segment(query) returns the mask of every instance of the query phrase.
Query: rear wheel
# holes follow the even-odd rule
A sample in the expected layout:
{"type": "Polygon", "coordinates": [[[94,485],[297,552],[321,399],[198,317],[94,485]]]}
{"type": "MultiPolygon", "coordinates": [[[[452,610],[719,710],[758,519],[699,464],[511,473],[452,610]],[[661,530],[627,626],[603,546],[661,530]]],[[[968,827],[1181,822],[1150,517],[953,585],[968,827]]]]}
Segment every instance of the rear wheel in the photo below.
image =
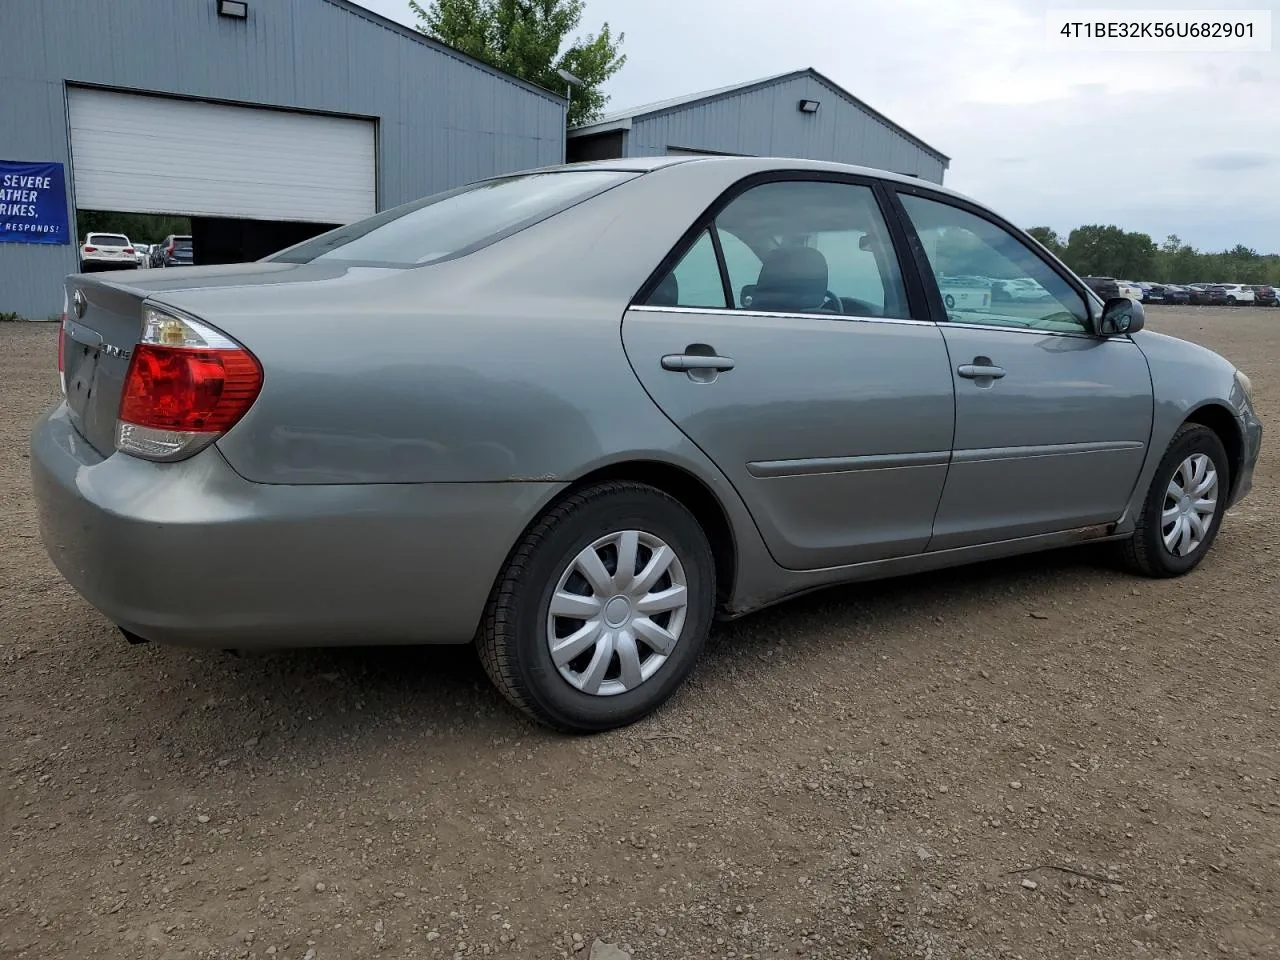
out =
{"type": "Polygon", "coordinates": [[[713,556],[701,526],[681,503],[654,488],[632,482],[610,482],[575,493],[549,511],[516,548],[492,595],[478,641],[482,663],[495,685],[514,705],[545,725],[577,732],[601,731],[633,723],[653,711],[672,695],[693,668],[711,625],[715,592],[713,556]]]}
{"type": "Polygon", "coordinates": [[[1172,577],[1187,573],[1199,564],[1213,543],[1223,519],[1229,487],[1229,464],[1222,442],[1213,430],[1198,424],[1184,424],[1174,436],[1154,476],[1131,538],[1122,544],[1122,557],[1132,570],[1151,577],[1172,577]]]}

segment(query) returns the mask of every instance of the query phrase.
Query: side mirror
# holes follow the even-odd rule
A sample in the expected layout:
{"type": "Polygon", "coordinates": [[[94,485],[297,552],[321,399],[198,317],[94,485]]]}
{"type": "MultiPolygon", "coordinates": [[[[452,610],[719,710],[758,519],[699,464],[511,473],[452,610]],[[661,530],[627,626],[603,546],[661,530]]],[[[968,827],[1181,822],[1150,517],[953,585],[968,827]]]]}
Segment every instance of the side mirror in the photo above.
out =
{"type": "Polygon", "coordinates": [[[1144,311],[1141,303],[1127,297],[1114,297],[1106,300],[1098,326],[1098,333],[1103,336],[1114,336],[1134,333],[1142,329],[1145,325],[1144,311]]]}

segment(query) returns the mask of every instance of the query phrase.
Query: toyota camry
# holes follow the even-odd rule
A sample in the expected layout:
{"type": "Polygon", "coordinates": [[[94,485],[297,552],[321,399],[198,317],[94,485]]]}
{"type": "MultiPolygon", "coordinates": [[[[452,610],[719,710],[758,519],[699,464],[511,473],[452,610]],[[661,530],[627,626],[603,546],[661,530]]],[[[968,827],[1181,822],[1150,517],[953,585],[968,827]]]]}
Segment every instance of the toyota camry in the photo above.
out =
{"type": "Polygon", "coordinates": [[[637,721],[666,700],[692,671],[712,624],[816,588],[1088,542],[1108,543],[1139,575],[1185,575],[1207,556],[1228,509],[1249,491],[1262,437],[1247,375],[1210,350],[1147,330],[1140,303],[1100,297],[1036,241],[989,209],[935,184],[865,168],[781,159],[689,157],[576,164],[486,179],[337,228],[255,263],[69,277],[58,351],[63,397],[33,429],[31,466],[45,547],[76,591],[134,640],[238,649],[311,645],[474,643],[497,689],[534,719],[565,730],[597,731],[637,721]],[[1045,295],[1028,299],[954,298],[957,277],[1031,281],[1045,295]]]}

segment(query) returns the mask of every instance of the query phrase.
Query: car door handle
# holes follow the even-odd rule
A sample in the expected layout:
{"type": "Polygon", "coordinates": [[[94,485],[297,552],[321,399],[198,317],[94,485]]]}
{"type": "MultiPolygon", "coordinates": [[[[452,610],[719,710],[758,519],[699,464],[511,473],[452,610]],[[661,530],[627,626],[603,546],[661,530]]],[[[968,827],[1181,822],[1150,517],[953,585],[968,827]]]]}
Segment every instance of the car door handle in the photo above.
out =
{"type": "Polygon", "coordinates": [[[735,362],[732,358],[718,355],[684,354],[672,354],[661,357],[662,368],[669,371],[686,372],[700,370],[728,371],[734,368],[735,362]]]}
{"type": "Polygon", "coordinates": [[[963,364],[957,368],[958,376],[969,379],[1000,379],[1006,375],[1006,371],[1001,367],[988,364],[963,364]]]}

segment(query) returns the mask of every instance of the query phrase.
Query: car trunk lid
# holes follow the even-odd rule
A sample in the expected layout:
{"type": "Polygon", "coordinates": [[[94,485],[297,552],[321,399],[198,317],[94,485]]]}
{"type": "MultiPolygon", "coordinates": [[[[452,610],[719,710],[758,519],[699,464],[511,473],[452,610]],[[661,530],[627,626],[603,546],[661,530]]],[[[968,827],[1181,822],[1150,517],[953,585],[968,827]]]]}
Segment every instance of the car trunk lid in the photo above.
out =
{"type": "Polygon", "coordinates": [[[132,351],[142,332],[142,293],[81,275],[68,278],[66,287],[69,310],[64,325],[63,362],[67,404],[73,424],[94,449],[105,457],[113,453],[116,421],[124,381],[132,351]]]}

